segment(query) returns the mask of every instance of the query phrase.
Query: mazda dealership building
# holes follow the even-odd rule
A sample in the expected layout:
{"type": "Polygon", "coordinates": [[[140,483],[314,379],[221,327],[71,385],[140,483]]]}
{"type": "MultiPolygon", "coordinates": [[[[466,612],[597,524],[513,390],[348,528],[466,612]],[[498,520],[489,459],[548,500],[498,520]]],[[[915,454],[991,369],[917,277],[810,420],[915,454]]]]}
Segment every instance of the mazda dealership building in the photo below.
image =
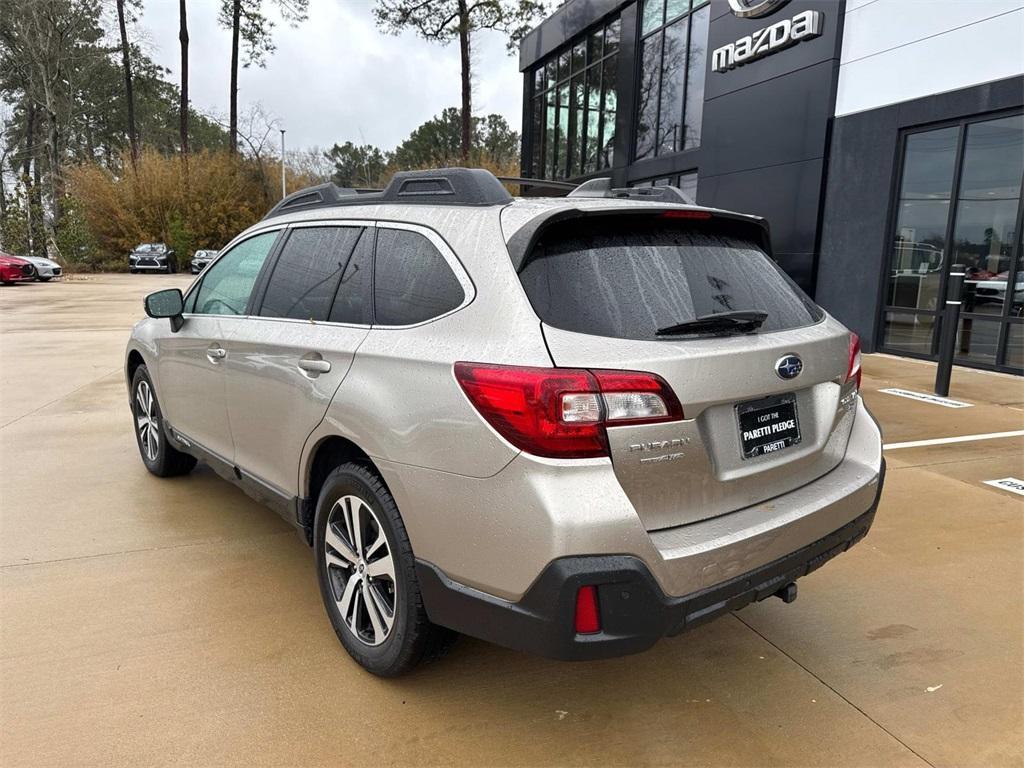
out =
{"type": "Polygon", "coordinates": [[[574,181],[609,175],[615,186],[677,185],[700,204],[761,214],[771,222],[776,259],[818,302],[860,334],[865,349],[936,360],[940,318],[951,270],[967,272],[956,353],[958,363],[1017,373],[1024,371],[1024,257],[1021,240],[1024,169],[1024,0],[570,0],[522,41],[519,60],[524,76],[523,176],[574,181]]]}

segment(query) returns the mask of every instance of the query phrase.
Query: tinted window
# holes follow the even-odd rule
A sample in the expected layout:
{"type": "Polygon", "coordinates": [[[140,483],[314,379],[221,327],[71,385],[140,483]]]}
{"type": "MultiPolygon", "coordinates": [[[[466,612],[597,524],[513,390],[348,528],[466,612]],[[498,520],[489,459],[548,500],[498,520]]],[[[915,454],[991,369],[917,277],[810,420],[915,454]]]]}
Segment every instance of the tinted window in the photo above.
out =
{"type": "Polygon", "coordinates": [[[444,258],[427,238],[418,233],[404,230],[380,229],[377,236],[374,289],[375,303],[375,322],[384,325],[406,325],[421,322],[455,309],[463,302],[465,295],[459,282],[444,258]]]}
{"type": "Polygon", "coordinates": [[[260,316],[326,321],[343,273],[362,232],[360,227],[303,227],[291,231],[274,267],[260,310],[260,316]]]}
{"type": "Polygon", "coordinates": [[[264,262],[279,234],[275,231],[254,236],[235,246],[208,269],[198,289],[193,311],[200,314],[227,315],[245,315],[251,292],[264,262]]]}
{"type": "Polygon", "coordinates": [[[373,230],[369,229],[363,231],[355,245],[343,273],[340,284],[337,290],[329,318],[330,322],[337,322],[369,325],[372,321],[372,274],[373,230]]]}
{"type": "Polygon", "coordinates": [[[709,226],[680,227],[662,224],[625,223],[620,220],[573,222],[551,228],[537,245],[520,276],[533,307],[543,321],[558,328],[587,334],[630,339],[656,339],[655,330],[706,315],[737,310],[761,310],[769,313],[761,332],[806,326],[822,318],[822,313],[754,243],[716,232],[709,226]]]}

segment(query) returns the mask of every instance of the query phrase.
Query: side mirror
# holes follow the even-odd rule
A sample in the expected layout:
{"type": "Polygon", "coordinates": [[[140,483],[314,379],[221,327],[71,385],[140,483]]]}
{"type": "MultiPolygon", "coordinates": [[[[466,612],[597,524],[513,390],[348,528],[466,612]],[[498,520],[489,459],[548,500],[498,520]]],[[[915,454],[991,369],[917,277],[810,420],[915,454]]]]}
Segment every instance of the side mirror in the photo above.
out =
{"type": "Polygon", "coordinates": [[[146,314],[153,318],[170,318],[172,331],[177,332],[183,324],[183,316],[184,302],[182,293],[180,289],[175,288],[158,291],[146,296],[144,303],[146,314]]]}

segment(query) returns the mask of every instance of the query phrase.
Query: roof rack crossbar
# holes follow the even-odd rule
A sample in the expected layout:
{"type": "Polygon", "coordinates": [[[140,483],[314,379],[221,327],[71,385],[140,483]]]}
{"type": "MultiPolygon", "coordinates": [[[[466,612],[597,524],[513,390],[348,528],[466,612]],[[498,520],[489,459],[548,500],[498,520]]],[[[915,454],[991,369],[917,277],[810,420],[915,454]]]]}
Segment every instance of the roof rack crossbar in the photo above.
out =
{"type": "Polygon", "coordinates": [[[396,203],[404,204],[484,206],[508,204],[513,199],[493,174],[483,169],[446,168],[434,170],[396,172],[383,191],[339,187],[331,182],[298,191],[284,198],[267,213],[264,219],[289,213],[325,207],[396,203]]]}

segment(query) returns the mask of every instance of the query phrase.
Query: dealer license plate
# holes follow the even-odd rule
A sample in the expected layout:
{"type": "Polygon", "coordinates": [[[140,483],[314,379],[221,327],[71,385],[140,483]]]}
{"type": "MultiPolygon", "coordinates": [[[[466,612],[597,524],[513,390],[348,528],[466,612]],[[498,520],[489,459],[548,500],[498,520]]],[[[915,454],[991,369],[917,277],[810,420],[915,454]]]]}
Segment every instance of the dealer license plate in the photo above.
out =
{"type": "Polygon", "coordinates": [[[740,434],[742,455],[744,459],[748,459],[779,451],[800,443],[801,439],[795,396],[788,394],[739,404],[736,408],[740,434]]]}

